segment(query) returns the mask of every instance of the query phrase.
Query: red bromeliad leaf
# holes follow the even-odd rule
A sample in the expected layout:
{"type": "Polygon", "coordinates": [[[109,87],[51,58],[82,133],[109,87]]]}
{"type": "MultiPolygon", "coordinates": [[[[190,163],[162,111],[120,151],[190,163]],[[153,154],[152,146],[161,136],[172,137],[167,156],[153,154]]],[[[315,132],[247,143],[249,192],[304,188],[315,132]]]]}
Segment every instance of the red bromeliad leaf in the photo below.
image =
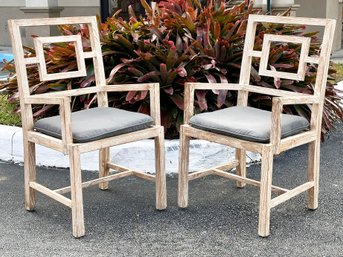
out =
{"type": "Polygon", "coordinates": [[[276,68],[291,69],[295,68],[295,64],[294,63],[292,64],[284,64],[286,63],[282,64],[275,63],[272,65],[276,68]]]}
{"type": "Polygon", "coordinates": [[[129,66],[128,69],[129,72],[136,76],[140,76],[139,77],[144,75],[141,71],[134,67],[129,66]]]}
{"type": "Polygon", "coordinates": [[[80,85],[81,88],[87,87],[91,85],[95,80],[95,75],[91,75],[93,76],[90,76],[83,81],[80,85]]]}
{"type": "Polygon", "coordinates": [[[205,74],[205,76],[207,79],[209,83],[217,83],[217,82],[214,76],[210,74],[205,74]]]}
{"type": "Polygon", "coordinates": [[[180,77],[186,77],[187,76],[187,72],[185,68],[181,67],[180,67],[176,69],[177,73],[180,77]]]}
{"type": "Polygon", "coordinates": [[[129,91],[126,95],[126,96],[125,100],[129,102],[134,98],[137,93],[137,91],[129,91]]]}
{"type": "Polygon", "coordinates": [[[132,64],[133,63],[141,60],[141,58],[131,59],[122,58],[120,61],[123,63],[128,64],[132,64]]]}
{"type": "MultiPolygon", "coordinates": [[[[228,90],[212,90],[214,93],[218,95],[217,97],[217,101],[216,105],[219,109],[225,102],[228,90]]],[[[219,75],[221,82],[222,83],[228,83],[228,81],[226,77],[224,75],[220,74],[219,75]]]]}
{"type": "Polygon", "coordinates": [[[150,106],[145,102],[144,102],[141,104],[140,105],[138,109],[138,112],[143,113],[149,115],[150,115],[150,106]]]}
{"type": "Polygon", "coordinates": [[[225,102],[228,91],[229,90],[219,90],[219,93],[217,97],[217,104],[216,104],[218,108],[222,107],[225,102]]]}
{"type": "Polygon", "coordinates": [[[33,113],[33,117],[36,118],[42,116],[44,116],[44,114],[53,108],[53,105],[44,105],[43,107],[36,112],[33,113]]]}
{"type": "Polygon", "coordinates": [[[160,66],[161,78],[161,82],[165,84],[166,84],[168,76],[167,67],[165,63],[161,63],[160,66]]]}
{"type": "Polygon", "coordinates": [[[97,99],[97,95],[96,94],[94,95],[89,99],[88,98],[85,102],[85,109],[89,109],[92,104],[95,103],[96,99],[97,99]]]}
{"type": "Polygon", "coordinates": [[[182,96],[178,94],[173,94],[171,97],[171,99],[174,103],[180,110],[184,110],[184,100],[182,96]]]}
{"type": "Polygon", "coordinates": [[[281,85],[282,87],[292,85],[296,82],[293,80],[287,79],[283,79],[285,80],[282,80],[281,85]]]}
{"type": "Polygon", "coordinates": [[[151,81],[155,81],[159,82],[160,79],[159,78],[160,72],[158,71],[152,71],[142,76],[137,79],[137,82],[143,82],[148,80],[151,81]]]}
{"type": "Polygon", "coordinates": [[[177,32],[176,41],[175,45],[178,52],[182,52],[183,50],[183,43],[181,38],[179,34],[179,32],[178,34],[177,32]]]}
{"type": "Polygon", "coordinates": [[[54,83],[50,83],[49,85],[48,83],[48,88],[51,89],[58,91],[61,91],[66,89],[67,88],[67,84],[54,83]]]}
{"type": "Polygon", "coordinates": [[[212,47],[210,39],[210,30],[209,32],[210,28],[209,22],[208,20],[204,26],[203,36],[203,40],[205,49],[211,49],[212,47]]]}
{"type": "Polygon", "coordinates": [[[135,100],[139,101],[144,100],[147,96],[149,92],[150,91],[140,91],[142,92],[138,92],[140,93],[136,95],[135,100]]]}
{"type": "Polygon", "coordinates": [[[205,70],[209,70],[209,69],[213,68],[213,64],[211,63],[209,64],[207,64],[201,65],[201,68],[205,70]]]}
{"type": "MultiPolygon", "coordinates": [[[[281,81],[280,78],[276,77],[274,77],[274,86],[278,89],[279,89],[281,85],[281,81]]],[[[271,65],[270,66],[270,67],[272,71],[276,71],[275,67],[271,65]]]]}
{"type": "Polygon", "coordinates": [[[196,32],[197,38],[196,36],[197,41],[201,43],[203,42],[203,38],[204,28],[202,27],[197,27],[196,32]]]}
{"type": "Polygon", "coordinates": [[[252,97],[252,99],[254,102],[258,102],[266,100],[269,101],[272,99],[271,96],[266,95],[262,95],[258,94],[260,95],[254,95],[254,97],[252,97]]]}
{"type": "Polygon", "coordinates": [[[165,92],[169,95],[173,95],[174,91],[173,87],[169,87],[167,88],[163,88],[164,93],[165,92]]]}
{"type": "Polygon", "coordinates": [[[173,114],[169,108],[169,110],[165,110],[161,109],[161,123],[165,129],[168,129],[172,127],[174,123],[174,119],[172,114],[173,114]]]}
{"type": "Polygon", "coordinates": [[[118,42],[129,51],[131,52],[134,51],[134,47],[132,43],[122,35],[118,34],[117,33],[114,37],[114,41],[115,40],[118,42]]]}
{"type": "Polygon", "coordinates": [[[126,66],[126,63],[121,63],[117,65],[111,70],[111,71],[108,77],[107,81],[110,82],[111,82],[118,71],[122,68],[126,66]]]}
{"type": "Polygon", "coordinates": [[[30,89],[30,91],[35,93],[36,94],[40,94],[45,93],[49,91],[49,86],[46,84],[41,83],[39,84],[38,84],[30,89]]]}
{"type": "Polygon", "coordinates": [[[171,69],[177,60],[176,48],[177,47],[173,45],[173,46],[170,47],[167,58],[166,63],[168,69],[171,69]]]}
{"type": "Polygon", "coordinates": [[[261,77],[256,69],[252,66],[251,67],[251,77],[257,82],[261,81],[261,77]]]}
{"type": "Polygon", "coordinates": [[[222,74],[218,74],[220,79],[220,82],[223,83],[228,83],[228,80],[226,76],[222,74]]]}
{"type": "Polygon", "coordinates": [[[213,25],[214,25],[213,35],[215,39],[219,39],[220,37],[221,30],[220,23],[217,21],[215,21],[213,25]]]}
{"type": "Polygon", "coordinates": [[[130,4],[128,7],[128,11],[131,23],[132,21],[136,21],[137,19],[136,15],[135,14],[134,10],[130,4]]]}
{"type": "MultiPolygon", "coordinates": [[[[152,35],[155,35],[157,39],[162,40],[163,38],[163,34],[156,26],[152,25],[150,29],[152,30],[150,31],[154,34],[152,35]]],[[[153,39],[152,41],[154,41],[153,39]]]]}
{"type": "Polygon", "coordinates": [[[200,110],[204,111],[202,110],[207,110],[208,106],[207,104],[206,97],[207,91],[202,90],[198,90],[196,91],[195,92],[195,93],[197,100],[198,105],[200,109],[200,110]]]}
{"type": "Polygon", "coordinates": [[[147,14],[151,17],[153,16],[153,12],[150,6],[145,0],[141,0],[141,3],[145,10],[147,14]]]}

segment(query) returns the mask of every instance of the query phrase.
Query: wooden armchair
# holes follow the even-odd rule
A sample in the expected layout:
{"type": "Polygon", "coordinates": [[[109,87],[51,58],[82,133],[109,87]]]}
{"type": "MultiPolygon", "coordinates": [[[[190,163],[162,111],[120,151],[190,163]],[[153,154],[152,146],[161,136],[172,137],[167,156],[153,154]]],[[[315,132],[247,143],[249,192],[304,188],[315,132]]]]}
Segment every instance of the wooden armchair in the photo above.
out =
{"type": "Polygon", "coordinates": [[[97,21],[95,17],[70,17],[64,18],[8,20],[14,53],[20,99],[24,145],[25,201],[26,210],[32,211],[35,206],[35,192],[38,191],[71,208],[72,212],[73,237],[80,237],[85,234],[84,221],[82,188],[99,184],[100,189],[107,190],[109,181],[133,175],[156,183],[156,209],[161,210],[166,209],[166,189],[164,155],[164,131],[160,123],[159,94],[159,87],[158,83],[120,85],[106,85],[97,21]],[[35,143],[51,148],[69,155],[70,165],[70,186],[57,189],[50,189],[36,182],[35,143]],[[155,138],[156,175],[135,171],[110,162],[109,147],[142,139],[155,138]],[[37,64],[41,81],[45,81],[86,76],[85,59],[93,59],[96,82],[96,86],[87,88],[35,95],[30,95],[27,70],[27,65],[37,64]],[[61,25],[66,24],[84,24],[88,26],[90,37],[91,51],[83,51],[81,35],[42,37],[33,38],[36,52],[36,57],[25,58],[20,31],[22,27],[34,26],[61,25]],[[47,72],[43,49],[44,44],[74,41],[78,70],[76,71],[55,73],[51,74],[47,72]],[[150,115],[141,114],[108,107],[108,93],[118,91],[150,91],[150,115]],[[99,178],[86,182],[82,182],[80,163],[80,154],[99,149],[99,178]],[[97,95],[98,107],[76,112],[71,111],[71,97],[92,93],[97,95]],[[32,104],[50,104],[59,105],[59,116],[44,118],[35,122],[33,118],[32,104]],[[71,192],[71,199],[64,196],[66,192],[71,192]],[[109,169],[118,171],[110,176],[109,169]]]}
{"type": "Polygon", "coordinates": [[[237,181],[237,187],[243,187],[247,184],[260,186],[259,219],[258,234],[263,237],[268,236],[270,231],[270,209],[303,192],[308,192],[308,209],[314,209],[318,208],[318,196],[321,123],[326,83],[335,25],[335,20],[323,19],[250,15],[248,21],[239,84],[185,83],[185,101],[184,120],[185,124],[181,126],[179,165],[179,180],[178,203],[179,207],[184,208],[188,206],[188,181],[213,174],[237,181]],[[273,162],[273,156],[287,150],[308,143],[308,181],[290,190],[277,186],[272,186],[273,162]],[[188,174],[189,167],[189,144],[190,138],[199,138],[236,148],[236,159],[230,163],[203,171],[195,172],[188,174]],[[252,57],[260,59],[259,74],[265,76],[298,80],[304,80],[307,63],[317,64],[317,73],[313,95],[304,94],[249,85],[252,57]],[[279,23],[303,25],[312,25],[324,27],[324,33],[319,56],[309,56],[310,38],[298,36],[274,35],[265,34],[261,52],[254,49],[256,30],[258,23],[279,23]],[[237,106],[211,112],[194,115],[194,91],[207,89],[215,90],[238,90],[237,106]],[[270,49],[272,41],[301,44],[301,50],[298,70],[296,74],[267,69],[270,49]],[[260,153],[262,158],[261,171],[261,180],[257,181],[246,177],[246,150],[260,153]],[[247,106],[249,92],[273,96],[271,112],[261,110],[247,106]],[[282,114],[283,105],[311,104],[311,120],[309,123],[305,118],[293,115],[282,114]],[[272,190],[281,193],[272,199],[271,194],[272,190]],[[236,175],[226,171],[232,168],[236,168],[236,175]]]}

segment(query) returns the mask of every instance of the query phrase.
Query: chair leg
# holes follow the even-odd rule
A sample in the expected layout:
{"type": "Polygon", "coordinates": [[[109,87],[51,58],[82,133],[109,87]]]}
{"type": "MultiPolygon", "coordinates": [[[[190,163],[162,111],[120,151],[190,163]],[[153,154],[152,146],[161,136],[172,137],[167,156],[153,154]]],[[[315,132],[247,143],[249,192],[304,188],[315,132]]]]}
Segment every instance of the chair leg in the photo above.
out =
{"type": "Polygon", "coordinates": [[[71,195],[72,222],[73,236],[77,238],[81,237],[85,235],[84,219],[83,206],[82,181],[80,161],[80,153],[77,147],[71,147],[69,152],[70,170],[71,195]]]}
{"type": "Polygon", "coordinates": [[[321,141],[317,140],[316,141],[309,143],[308,150],[308,180],[310,181],[314,181],[314,187],[308,190],[308,208],[314,210],[318,208],[318,201],[319,183],[320,161],[320,142],[321,141]]]}
{"type": "Polygon", "coordinates": [[[270,230],[270,215],[271,191],[272,182],[273,162],[273,153],[271,147],[265,147],[262,151],[261,180],[260,193],[259,216],[259,221],[258,234],[262,237],[268,237],[270,230]]]}
{"type": "Polygon", "coordinates": [[[162,210],[166,209],[167,205],[167,200],[166,179],[165,169],[164,140],[164,131],[162,127],[159,134],[156,138],[155,136],[155,165],[156,179],[155,183],[156,187],[156,209],[158,210],[162,210]]]}
{"type": "Polygon", "coordinates": [[[183,131],[183,127],[181,125],[180,134],[180,143],[179,160],[179,164],[178,185],[178,206],[181,208],[186,208],[188,205],[188,180],[189,158],[189,146],[190,138],[185,135],[183,131]]]}
{"type": "MultiPolygon", "coordinates": [[[[110,153],[110,149],[109,148],[99,149],[99,178],[105,177],[109,175],[109,169],[108,165],[110,153]]],[[[103,182],[99,184],[99,188],[102,190],[107,190],[108,188],[108,182],[103,182]]]]}
{"type": "MultiPolygon", "coordinates": [[[[238,161],[238,165],[236,168],[236,174],[240,176],[245,178],[246,176],[246,151],[241,149],[236,149],[236,158],[238,161]]],[[[244,188],[246,185],[246,183],[237,181],[236,184],[237,187],[240,188],[244,188]]]]}
{"type": "Polygon", "coordinates": [[[29,183],[36,180],[36,160],[35,143],[29,142],[26,140],[24,140],[24,166],[25,194],[25,209],[29,211],[33,211],[35,206],[36,198],[35,190],[30,187],[29,183]]]}

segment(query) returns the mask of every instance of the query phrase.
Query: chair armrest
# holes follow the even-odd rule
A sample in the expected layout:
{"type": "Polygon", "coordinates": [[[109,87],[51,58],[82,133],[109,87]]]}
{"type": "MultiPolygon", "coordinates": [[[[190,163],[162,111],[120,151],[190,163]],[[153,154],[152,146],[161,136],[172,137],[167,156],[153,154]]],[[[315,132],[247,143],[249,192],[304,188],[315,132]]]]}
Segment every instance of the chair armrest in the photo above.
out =
{"type": "Polygon", "coordinates": [[[150,115],[154,120],[154,124],[156,125],[160,125],[161,123],[160,110],[160,87],[159,83],[141,83],[137,84],[124,84],[110,85],[102,86],[100,87],[102,91],[109,92],[115,92],[136,91],[149,91],[150,101],[150,115]]]}
{"type": "Polygon", "coordinates": [[[25,98],[24,99],[25,104],[47,104],[58,105],[62,105],[65,100],[65,97],[53,97],[43,94],[39,95],[32,95],[25,98]]]}
{"type": "Polygon", "coordinates": [[[152,90],[156,87],[160,87],[158,83],[140,83],[138,84],[120,84],[110,85],[100,86],[101,90],[108,92],[116,92],[135,91],[147,91],[152,90]]]}
{"type": "Polygon", "coordinates": [[[43,94],[39,95],[33,95],[25,98],[24,101],[27,104],[56,104],[60,106],[61,129],[62,138],[62,142],[65,154],[68,150],[68,145],[73,143],[72,135],[71,122],[71,116],[70,97],[66,96],[62,97],[62,96],[58,97],[54,96],[55,97],[51,97],[50,94],[43,94]]]}
{"type": "Polygon", "coordinates": [[[189,88],[192,90],[242,90],[244,86],[239,84],[233,83],[205,83],[191,82],[187,82],[186,84],[185,82],[185,87],[189,88]]]}
{"type": "Polygon", "coordinates": [[[242,88],[242,90],[254,93],[262,94],[280,97],[308,97],[310,98],[314,96],[312,95],[306,94],[289,91],[279,89],[275,89],[263,87],[256,86],[250,85],[243,85],[242,88]]]}
{"type": "Polygon", "coordinates": [[[314,95],[309,95],[299,94],[295,96],[288,96],[278,97],[274,98],[279,100],[282,104],[283,105],[287,105],[306,104],[317,104],[320,102],[320,98],[319,97],[314,95]]]}
{"type": "MultiPolygon", "coordinates": [[[[95,93],[104,92],[112,92],[135,91],[146,91],[150,90],[155,87],[155,83],[148,83],[144,84],[128,84],[112,85],[96,86],[85,88],[76,89],[60,91],[56,92],[52,92],[36,95],[32,95],[26,98],[27,99],[32,99],[27,101],[33,101],[34,98],[37,101],[43,101],[38,99],[39,98],[46,99],[53,98],[68,97],[95,93]]],[[[55,100],[50,100],[53,101],[55,100]]]]}
{"type": "Polygon", "coordinates": [[[244,85],[242,89],[243,90],[249,92],[255,93],[281,97],[284,96],[288,96],[301,95],[305,95],[299,93],[277,89],[263,87],[251,85],[244,85]]]}
{"type": "Polygon", "coordinates": [[[56,98],[76,96],[80,95],[84,95],[94,93],[98,93],[103,91],[102,88],[102,87],[93,86],[93,87],[84,88],[67,90],[62,91],[45,93],[37,95],[32,95],[26,98],[27,99],[36,99],[41,98],[45,99],[50,98],[56,98]]]}
{"type": "Polygon", "coordinates": [[[273,146],[273,149],[274,153],[279,154],[280,152],[281,130],[281,116],[284,104],[285,105],[308,104],[318,104],[320,100],[318,96],[313,95],[309,95],[299,94],[296,96],[292,96],[274,97],[272,101],[272,123],[271,128],[270,141],[273,146]]]}
{"type": "Polygon", "coordinates": [[[195,83],[191,82],[189,83],[185,83],[184,104],[184,119],[186,124],[188,123],[190,118],[194,113],[194,91],[197,90],[237,90],[239,93],[238,98],[238,105],[246,105],[248,92],[262,94],[273,96],[276,96],[282,103],[282,105],[297,104],[314,104],[319,103],[319,97],[312,95],[282,90],[278,89],[274,89],[256,86],[250,85],[245,85],[229,83],[195,83]]]}

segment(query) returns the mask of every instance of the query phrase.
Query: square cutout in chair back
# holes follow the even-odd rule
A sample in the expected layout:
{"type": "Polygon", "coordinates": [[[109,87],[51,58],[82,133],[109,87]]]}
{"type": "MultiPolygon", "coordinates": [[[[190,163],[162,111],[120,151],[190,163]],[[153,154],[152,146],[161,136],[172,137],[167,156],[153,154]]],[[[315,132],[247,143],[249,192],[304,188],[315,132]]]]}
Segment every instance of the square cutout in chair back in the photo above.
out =
{"type": "Polygon", "coordinates": [[[299,80],[303,81],[305,79],[306,67],[306,63],[311,61],[308,57],[311,40],[311,38],[307,37],[292,36],[286,35],[280,35],[264,34],[263,41],[262,50],[259,69],[259,75],[288,79],[299,80]],[[301,48],[298,65],[297,73],[294,73],[279,71],[275,69],[274,70],[268,69],[268,63],[272,42],[278,42],[296,44],[300,44],[301,48]]]}
{"type": "Polygon", "coordinates": [[[69,78],[82,77],[87,75],[86,70],[83,52],[82,40],[80,35],[70,35],[66,36],[62,36],[40,37],[33,38],[36,52],[36,56],[38,60],[38,69],[41,82],[42,81],[49,81],[53,80],[69,78]],[[49,44],[53,44],[55,43],[74,43],[75,54],[76,58],[77,66],[77,70],[75,71],[64,72],[54,73],[48,73],[46,65],[46,62],[44,54],[44,45],[49,44]]]}

